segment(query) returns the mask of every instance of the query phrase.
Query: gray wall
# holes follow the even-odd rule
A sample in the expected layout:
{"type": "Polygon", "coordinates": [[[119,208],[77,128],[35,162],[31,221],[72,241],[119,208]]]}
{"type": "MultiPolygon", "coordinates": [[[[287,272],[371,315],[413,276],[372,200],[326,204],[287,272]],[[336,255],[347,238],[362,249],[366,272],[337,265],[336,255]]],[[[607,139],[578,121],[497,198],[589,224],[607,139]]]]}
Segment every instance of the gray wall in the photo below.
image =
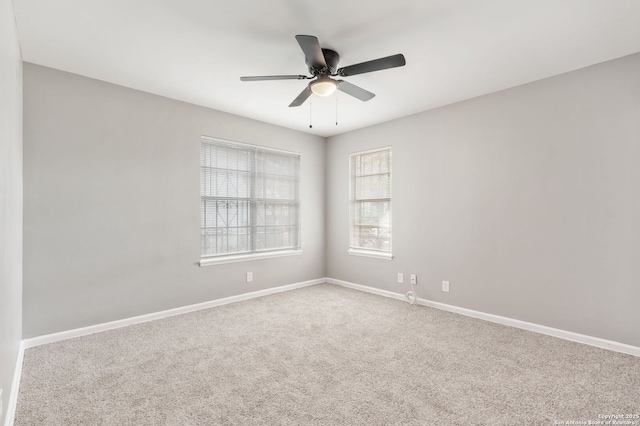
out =
{"type": "Polygon", "coordinates": [[[396,272],[419,274],[418,296],[444,303],[639,346],[640,252],[640,168],[636,165],[640,150],[640,53],[625,58],[342,135],[324,139],[31,64],[25,64],[24,338],[32,337],[325,276],[403,293],[409,288],[395,283],[396,272]],[[201,268],[195,265],[199,258],[198,147],[200,134],[302,152],[303,255],[201,268]],[[394,261],[348,256],[348,153],[389,145],[393,147],[394,261]],[[451,293],[440,292],[441,280],[451,281],[451,293]],[[254,284],[244,283],[246,271],[254,272],[254,284]]]}
{"type": "Polygon", "coordinates": [[[269,288],[323,277],[325,269],[324,224],[324,176],[325,142],[322,138],[227,114],[32,64],[24,63],[24,114],[25,118],[24,187],[24,337],[28,338],[269,288]],[[301,153],[302,255],[205,267],[196,266],[200,258],[199,225],[199,145],[201,134],[301,153]],[[245,272],[253,271],[254,283],[245,284],[245,272]]]}
{"type": "Polygon", "coordinates": [[[4,424],[7,411],[12,382],[22,336],[22,106],[22,65],[14,17],[12,0],[0,0],[0,388],[2,392],[0,424],[4,424]]]}
{"type": "Polygon", "coordinates": [[[330,138],[327,147],[327,269],[328,277],[403,293],[409,290],[408,285],[395,284],[397,272],[418,273],[418,297],[629,344],[640,346],[640,78],[640,53],[624,58],[330,138]],[[394,261],[348,256],[348,153],[388,145],[392,146],[393,246],[394,261]],[[450,294],[440,291],[442,279],[451,281],[450,294]]]}

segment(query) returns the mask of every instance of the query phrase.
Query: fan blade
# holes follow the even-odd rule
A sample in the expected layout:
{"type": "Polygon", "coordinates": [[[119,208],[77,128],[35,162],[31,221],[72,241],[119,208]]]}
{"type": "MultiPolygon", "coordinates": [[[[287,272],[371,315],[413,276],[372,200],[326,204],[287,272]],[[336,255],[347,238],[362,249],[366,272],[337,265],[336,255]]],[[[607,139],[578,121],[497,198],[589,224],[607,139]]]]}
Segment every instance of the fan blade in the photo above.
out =
{"type": "Polygon", "coordinates": [[[315,36],[303,35],[296,35],[295,37],[299,44],[305,55],[306,61],[309,66],[316,69],[320,70],[327,67],[323,52],[319,44],[318,40],[315,36]]]}
{"type": "Polygon", "coordinates": [[[310,88],[308,85],[292,102],[289,106],[290,107],[296,107],[301,105],[310,97],[312,93],[310,88]]]}
{"type": "Polygon", "coordinates": [[[360,100],[365,102],[375,97],[375,94],[368,91],[360,87],[342,80],[337,80],[339,84],[337,89],[352,96],[360,100]]]}
{"type": "Polygon", "coordinates": [[[349,66],[338,69],[337,74],[343,77],[387,69],[397,67],[404,66],[406,63],[404,56],[400,54],[390,56],[349,66]]]}
{"type": "Polygon", "coordinates": [[[304,75],[279,75],[275,76],[252,76],[240,77],[240,81],[255,81],[276,80],[292,80],[307,79],[308,77],[304,75]]]}

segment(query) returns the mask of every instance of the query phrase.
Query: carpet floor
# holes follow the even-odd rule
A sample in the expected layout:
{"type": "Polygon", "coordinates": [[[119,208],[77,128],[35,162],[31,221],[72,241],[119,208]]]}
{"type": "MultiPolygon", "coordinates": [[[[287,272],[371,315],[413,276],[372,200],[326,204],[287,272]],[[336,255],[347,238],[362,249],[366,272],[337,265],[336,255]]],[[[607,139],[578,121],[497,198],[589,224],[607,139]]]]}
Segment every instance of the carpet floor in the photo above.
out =
{"type": "Polygon", "coordinates": [[[463,316],[327,284],[323,284],[32,348],[25,351],[15,426],[58,425],[430,425],[554,425],[606,420],[603,416],[628,415],[631,422],[640,423],[634,415],[640,414],[640,358],[463,316]]]}

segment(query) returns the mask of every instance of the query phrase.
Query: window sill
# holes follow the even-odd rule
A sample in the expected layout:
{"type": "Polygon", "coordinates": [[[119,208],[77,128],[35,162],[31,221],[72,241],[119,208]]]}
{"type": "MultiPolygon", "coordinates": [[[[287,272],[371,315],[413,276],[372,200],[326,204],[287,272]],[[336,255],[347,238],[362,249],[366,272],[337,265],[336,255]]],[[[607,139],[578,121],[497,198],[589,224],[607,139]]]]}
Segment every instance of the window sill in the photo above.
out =
{"type": "Polygon", "coordinates": [[[271,258],[290,256],[302,254],[303,250],[299,249],[294,250],[286,250],[270,252],[244,254],[224,256],[204,258],[199,261],[199,266],[210,266],[222,264],[241,262],[246,261],[259,260],[271,258]]]}
{"type": "Polygon", "coordinates": [[[353,255],[367,257],[382,259],[387,260],[392,260],[393,258],[392,253],[387,252],[373,251],[369,250],[355,249],[352,248],[347,251],[348,255],[353,255]]]}

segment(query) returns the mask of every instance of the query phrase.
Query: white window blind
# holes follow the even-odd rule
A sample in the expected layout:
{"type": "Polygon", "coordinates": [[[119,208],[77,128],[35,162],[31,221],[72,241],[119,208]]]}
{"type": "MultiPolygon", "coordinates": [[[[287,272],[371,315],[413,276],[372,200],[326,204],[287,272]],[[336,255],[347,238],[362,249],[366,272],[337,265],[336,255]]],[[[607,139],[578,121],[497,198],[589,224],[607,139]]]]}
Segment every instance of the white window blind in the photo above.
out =
{"type": "Polygon", "coordinates": [[[229,255],[257,253],[300,248],[299,215],[299,173],[300,155],[257,146],[203,137],[201,143],[201,254],[202,258],[229,255]]]}
{"type": "Polygon", "coordinates": [[[350,205],[351,223],[350,247],[353,249],[386,253],[391,253],[391,152],[390,147],[378,150],[352,154],[350,155],[351,201],[350,205]]]}

